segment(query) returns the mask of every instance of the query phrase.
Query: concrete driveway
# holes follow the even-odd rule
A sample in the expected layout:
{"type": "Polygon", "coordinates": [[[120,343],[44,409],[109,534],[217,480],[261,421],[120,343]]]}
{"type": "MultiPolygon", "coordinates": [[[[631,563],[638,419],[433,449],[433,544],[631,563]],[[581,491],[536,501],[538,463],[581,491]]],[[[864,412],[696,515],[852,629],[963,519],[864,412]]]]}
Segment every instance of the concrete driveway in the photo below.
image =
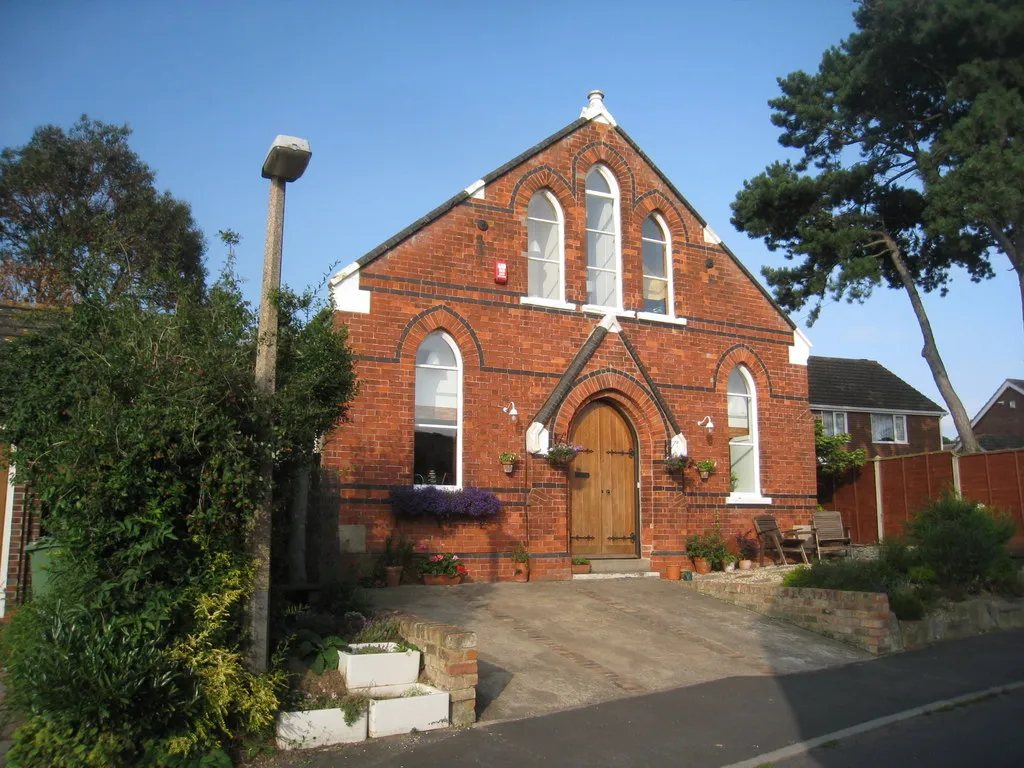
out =
{"type": "Polygon", "coordinates": [[[427,619],[460,625],[477,632],[480,680],[477,691],[477,710],[480,721],[515,719],[734,676],[780,675],[824,668],[872,658],[864,651],[695,593],[679,583],[646,578],[517,584],[488,583],[441,587],[407,586],[372,593],[378,607],[401,609],[427,619]]]}

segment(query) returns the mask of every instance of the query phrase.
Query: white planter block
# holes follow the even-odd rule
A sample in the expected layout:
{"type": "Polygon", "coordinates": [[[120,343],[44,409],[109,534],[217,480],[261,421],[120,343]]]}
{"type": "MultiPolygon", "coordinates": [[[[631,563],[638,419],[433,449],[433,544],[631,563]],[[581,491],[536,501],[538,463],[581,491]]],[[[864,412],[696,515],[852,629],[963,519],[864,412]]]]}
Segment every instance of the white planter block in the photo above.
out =
{"type": "Polygon", "coordinates": [[[352,649],[371,647],[384,647],[388,649],[388,653],[356,654],[339,652],[339,668],[349,690],[367,688],[371,686],[408,685],[416,682],[419,674],[420,652],[409,650],[400,652],[396,643],[351,644],[352,649]]]}
{"type": "Polygon", "coordinates": [[[305,711],[283,712],[279,714],[276,728],[276,741],[279,749],[299,749],[362,741],[367,738],[368,716],[365,711],[351,726],[345,723],[344,712],[339,708],[305,711]]]}
{"type": "Polygon", "coordinates": [[[371,737],[405,734],[413,730],[423,731],[449,727],[449,693],[423,684],[414,685],[376,686],[370,689],[369,720],[368,732],[371,737]],[[420,691],[419,695],[402,696],[411,690],[420,691]]]}

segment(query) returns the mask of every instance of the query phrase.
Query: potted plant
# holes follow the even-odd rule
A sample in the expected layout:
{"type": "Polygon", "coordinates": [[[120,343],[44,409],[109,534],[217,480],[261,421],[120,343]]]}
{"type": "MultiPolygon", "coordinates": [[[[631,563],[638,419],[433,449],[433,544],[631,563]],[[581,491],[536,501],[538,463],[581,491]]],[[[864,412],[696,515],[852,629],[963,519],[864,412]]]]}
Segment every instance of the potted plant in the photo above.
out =
{"type": "Polygon", "coordinates": [[[381,556],[381,562],[383,566],[385,575],[385,582],[388,587],[399,587],[404,570],[411,560],[413,553],[413,545],[400,535],[396,539],[390,534],[385,540],[385,548],[381,556]]]}
{"type": "Polygon", "coordinates": [[[568,466],[578,453],[582,451],[584,447],[565,442],[559,440],[553,443],[547,450],[546,457],[551,466],[564,467],[568,466]]]}
{"type": "Polygon", "coordinates": [[[736,543],[739,554],[739,561],[738,566],[740,570],[750,570],[753,566],[753,562],[758,553],[758,546],[757,542],[750,534],[749,530],[736,535],[736,543]]]}
{"type": "Polygon", "coordinates": [[[529,553],[524,543],[521,542],[516,545],[511,554],[511,558],[513,562],[513,581],[518,582],[527,582],[529,579],[529,573],[530,569],[529,562],[529,553]]]}
{"type": "Polygon", "coordinates": [[[667,580],[680,580],[681,576],[681,565],[677,563],[665,565],[665,570],[663,578],[667,580]]]}
{"type": "Polygon", "coordinates": [[[421,561],[419,565],[419,570],[425,584],[432,585],[451,585],[460,584],[467,571],[457,555],[449,553],[431,555],[421,561]]]}
{"type": "Polygon", "coordinates": [[[721,567],[723,571],[728,572],[735,571],[738,558],[734,555],[730,553],[727,553],[720,562],[721,567]]]}
{"type": "Polygon", "coordinates": [[[591,572],[591,562],[586,557],[573,557],[571,561],[571,569],[573,574],[587,574],[591,572]]]}
{"type": "Polygon", "coordinates": [[[664,458],[664,464],[666,471],[670,473],[679,472],[687,468],[691,463],[691,459],[687,456],[683,455],[679,456],[669,455],[664,458]]]}
{"type": "Polygon", "coordinates": [[[508,475],[512,474],[518,461],[518,456],[515,452],[507,451],[499,453],[499,461],[502,465],[504,472],[508,475]]]}
{"type": "Polygon", "coordinates": [[[715,473],[717,469],[717,462],[713,459],[705,459],[696,462],[694,465],[702,481],[707,481],[710,475],[715,473]]]}
{"type": "Polygon", "coordinates": [[[725,541],[717,527],[702,534],[693,534],[687,537],[687,552],[692,559],[695,572],[702,575],[710,572],[713,564],[723,563],[728,554],[725,541]]]}

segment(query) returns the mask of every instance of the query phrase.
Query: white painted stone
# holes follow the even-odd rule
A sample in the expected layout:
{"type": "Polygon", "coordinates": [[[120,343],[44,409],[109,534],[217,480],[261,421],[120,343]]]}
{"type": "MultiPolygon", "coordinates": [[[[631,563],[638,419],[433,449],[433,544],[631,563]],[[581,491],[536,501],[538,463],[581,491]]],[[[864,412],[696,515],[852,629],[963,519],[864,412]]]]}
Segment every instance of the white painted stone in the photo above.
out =
{"type": "Polygon", "coordinates": [[[449,693],[423,684],[400,686],[375,686],[368,691],[371,698],[369,706],[368,732],[370,737],[377,737],[409,733],[412,729],[423,731],[449,727],[449,693]],[[419,691],[418,695],[408,696],[409,691],[419,691]]]}
{"type": "Polygon", "coordinates": [[[670,454],[674,457],[688,456],[688,446],[686,438],[681,432],[672,437],[670,445],[670,454]]]}
{"type": "Polygon", "coordinates": [[[711,227],[706,225],[703,229],[703,238],[705,242],[713,244],[721,244],[721,239],[714,231],[711,227]]]}
{"type": "Polygon", "coordinates": [[[368,724],[368,713],[364,711],[360,717],[351,725],[346,725],[343,710],[339,708],[306,711],[284,712],[279,714],[276,726],[276,740],[278,748],[286,750],[312,748],[344,743],[361,742],[367,738],[368,724]]]}
{"type": "Polygon", "coordinates": [[[549,432],[541,422],[532,422],[527,431],[527,451],[532,454],[546,454],[548,450],[550,437],[549,432]]]}
{"type": "Polygon", "coordinates": [[[580,117],[616,127],[617,123],[605,105],[603,101],[605,94],[599,90],[594,90],[588,93],[588,104],[582,109],[580,117]]]}
{"type": "Polygon", "coordinates": [[[339,669],[350,691],[376,686],[405,685],[415,683],[418,678],[421,652],[410,650],[400,651],[397,643],[364,643],[351,645],[352,650],[373,647],[382,647],[388,650],[384,653],[356,654],[358,653],[339,652],[339,669]]]}
{"type": "Polygon", "coordinates": [[[793,364],[806,366],[812,345],[808,337],[797,327],[793,333],[794,341],[793,345],[788,348],[789,352],[789,362],[793,364]]]}
{"type": "Polygon", "coordinates": [[[479,179],[464,190],[472,199],[485,199],[485,183],[483,179],[479,179]]]}
{"type": "Polygon", "coordinates": [[[354,262],[334,275],[329,282],[333,306],[335,310],[366,314],[370,313],[371,292],[360,289],[360,272],[358,263],[354,262]]]}

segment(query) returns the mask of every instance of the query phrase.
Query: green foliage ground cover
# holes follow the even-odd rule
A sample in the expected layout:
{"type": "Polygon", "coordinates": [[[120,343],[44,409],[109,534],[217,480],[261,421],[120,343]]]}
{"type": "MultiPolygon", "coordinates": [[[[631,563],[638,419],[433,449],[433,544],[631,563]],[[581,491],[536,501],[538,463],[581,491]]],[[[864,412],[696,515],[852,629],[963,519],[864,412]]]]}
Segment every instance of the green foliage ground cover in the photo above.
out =
{"type": "Polygon", "coordinates": [[[1015,531],[1013,521],[976,503],[948,494],[931,502],[910,520],[904,539],[884,541],[877,560],[834,560],[799,568],[785,575],[785,586],[888,593],[891,607],[899,619],[920,619],[943,598],[961,599],[966,595],[985,590],[1018,595],[1021,590],[1020,579],[1009,553],[1008,544],[1015,531]]]}

